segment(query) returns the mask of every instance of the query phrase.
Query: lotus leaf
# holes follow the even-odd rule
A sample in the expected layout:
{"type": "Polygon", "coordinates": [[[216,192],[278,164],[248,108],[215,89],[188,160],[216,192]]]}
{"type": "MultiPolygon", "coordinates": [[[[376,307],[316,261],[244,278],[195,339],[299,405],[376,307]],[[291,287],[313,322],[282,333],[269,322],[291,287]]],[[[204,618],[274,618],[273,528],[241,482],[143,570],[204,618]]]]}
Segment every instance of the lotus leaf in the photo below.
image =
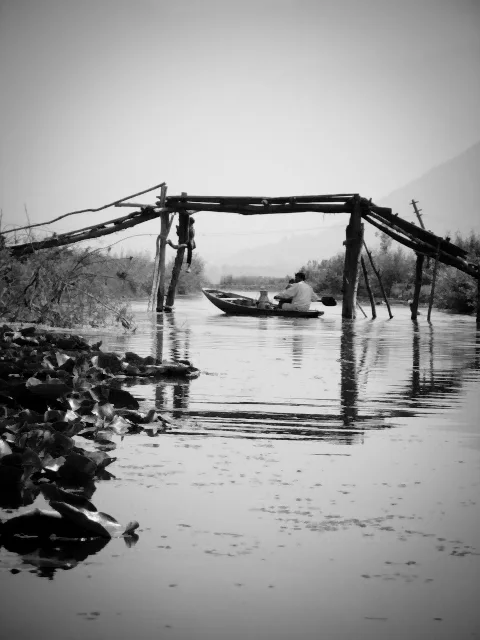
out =
{"type": "Polygon", "coordinates": [[[113,418],[113,420],[107,426],[114,431],[118,435],[125,435],[128,431],[131,426],[132,425],[119,415],[118,415],[113,418]]]}
{"type": "Polygon", "coordinates": [[[138,527],[138,523],[131,523],[126,527],[122,525],[111,516],[101,512],[92,512],[85,509],[75,507],[67,503],[52,501],[50,504],[52,508],[56,509],[65,519],[79,527],[80,530],[88,531],[92,535],[107,538],[118,537],[126,533],[131,533],[138,527]]]}
{"type": "Polygon", "coordinates": [[[7,455],[8,455],[12,454],[12,450],[6,441],[0,438],[0,459],[7,455]]]}
{"type": "Polygon", "coordinates": [[[49,501],[63,502],[89,511],[97,511],[96,507],[86,498],[83,495],[69,491],[64,490],[52,484],[45,484],[40,487],[40,491],[46,500],[49,501]]]}

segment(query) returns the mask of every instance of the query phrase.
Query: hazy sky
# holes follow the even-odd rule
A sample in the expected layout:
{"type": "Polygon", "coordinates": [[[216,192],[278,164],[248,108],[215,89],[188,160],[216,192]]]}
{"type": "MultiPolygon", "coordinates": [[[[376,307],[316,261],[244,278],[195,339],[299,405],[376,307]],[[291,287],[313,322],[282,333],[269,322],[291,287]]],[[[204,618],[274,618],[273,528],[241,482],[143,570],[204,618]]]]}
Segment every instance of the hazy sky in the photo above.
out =
{"type": "MultiPolygon", "coordinates": [[[[236,195],[290,195],[355,191],[377,200],[480,140],[480,0],[130,0],[0,0],[0,206],[3,212],[3,226],[26,224],[25,204],[32,222],[46,221],[71,210],[95,207],[166,180],[169,193],[236,195]]],[[[196,219],[200,253],[210,259],[248,245],[278,240],[292,229],[300,231],[345,224],[343,219],[312,214],[247,218],[228,214],[199,213],[196,219]]],[[[59,232],[126,214],[126,209],[112,209],[102,213],[69,217],[54,227],[59,232]]],[[[138,236],[115,247],[154,248],[154,237],[138,236]]],[[[127,235],[158,233],[157,221],[131,229],[127,235]]],[[[110,236],[105,245],[125,236],[110,236]]],[[[142,202],[154,202],[153,196],[143,196],[142,202]]]]}

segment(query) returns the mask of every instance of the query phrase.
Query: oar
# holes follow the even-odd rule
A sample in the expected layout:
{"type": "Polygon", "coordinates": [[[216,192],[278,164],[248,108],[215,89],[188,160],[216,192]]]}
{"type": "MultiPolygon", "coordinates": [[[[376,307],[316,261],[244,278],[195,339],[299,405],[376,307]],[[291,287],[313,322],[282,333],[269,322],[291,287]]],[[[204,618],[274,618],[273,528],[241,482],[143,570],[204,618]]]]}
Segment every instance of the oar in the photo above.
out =
{"type": "Polygon", "coordinates": [[[326,306],[336,306],[337,304],[337,302],[334,297],[330,296],[322,296],[320,300],[323,305],[326,306]]]}

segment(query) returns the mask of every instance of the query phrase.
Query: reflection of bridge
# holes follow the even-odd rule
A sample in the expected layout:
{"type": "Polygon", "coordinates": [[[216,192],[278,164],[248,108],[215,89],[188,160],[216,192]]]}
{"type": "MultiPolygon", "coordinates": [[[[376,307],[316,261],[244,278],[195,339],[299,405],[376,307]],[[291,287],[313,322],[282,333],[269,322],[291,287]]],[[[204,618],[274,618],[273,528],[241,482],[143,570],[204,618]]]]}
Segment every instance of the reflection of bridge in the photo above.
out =
{"type": "MultiPolygon", "coordinates": [[[[468,360],[444,370],[435,369],[434,330],[431,324],[425,327],[427,333],[423,339],[419,325],[415,323],[412,334],[411,350],[412,358],[410,379],[396,390],[379,397],[370,398],[366,408],[364,389],[369,370],[368,359],[374,367],[379,358],[386,357],[385,346],[369,333],[370,323],[364,336],[360,337],[354,323],[343,319],[340,340],[340,411],[312,411],[308,405],[301,405],[299,411],[284,409],[290,403],[280,404],[270,411],[267,403],[233,399],[228,403],[231,408],[190,409],[190,382],[183,380],[158,383],[156,389],[156,408],[163,412],[171,412],[172,417],[185,421],[179,433],[252,438],[289,439],[319,439],[345,444],[352,444],[359,441],[366,430],[381,429],[392,426],[396,418],[412,418],[431,407],[434,398],[436,410],[451,407],[450,399],[461,392],[464,372],[480,370],[480,333],[477,331],[473,358],[467,353],[468,360]]],[[[191,334],[188,327],[179,331],[173,315],[157,316],[157,357],[178,360],[189,359],[191,334]],[[167,330],[169,353],[164,353],[164,339],[167,330]]],[[[292,340],[292,366],[301,366],[301,340],[292,340]]]]}

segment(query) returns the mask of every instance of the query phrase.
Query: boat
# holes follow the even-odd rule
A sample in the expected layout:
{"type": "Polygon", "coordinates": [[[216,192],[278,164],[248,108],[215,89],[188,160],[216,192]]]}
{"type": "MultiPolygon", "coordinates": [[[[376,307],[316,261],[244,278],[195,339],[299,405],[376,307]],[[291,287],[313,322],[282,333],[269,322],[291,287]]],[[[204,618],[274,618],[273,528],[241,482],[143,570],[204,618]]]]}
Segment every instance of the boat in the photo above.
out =
{"type": "Polygon", "coordinates": [[[255,299],[246,296],[231,292],[227,292],[220,290],[203,288],[202,291],[209,301],[226,314],[248,316],[273,316],[307,318],[317,318],[323,315],[324,311],[316,310],[303,311],[287,310],[281,309],[277,307],[267,308],[259,308],[255,299]]]}

